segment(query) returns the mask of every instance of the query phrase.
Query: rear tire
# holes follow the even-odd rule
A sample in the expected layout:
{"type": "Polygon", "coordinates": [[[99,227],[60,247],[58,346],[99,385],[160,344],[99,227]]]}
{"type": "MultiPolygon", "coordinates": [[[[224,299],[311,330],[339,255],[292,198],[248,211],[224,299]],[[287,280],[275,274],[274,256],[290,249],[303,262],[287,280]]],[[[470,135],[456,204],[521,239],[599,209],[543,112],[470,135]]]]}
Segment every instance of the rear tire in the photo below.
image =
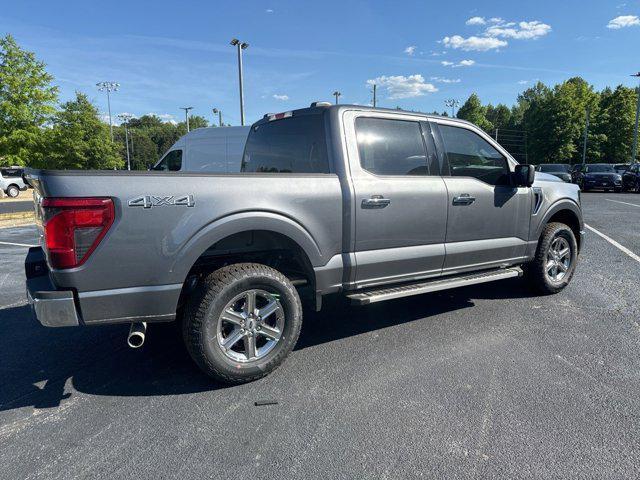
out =
{"type": "Polygon", "coordinates": [[[10,185],[7,189],[7,195],[12,198],[15,198],[19,196],[20,191],[18,187],[14,185],[10,185]]]}
{"type": "Polygon", "coordinates": [[[526,268],[526,275],[531,286],[541,294],[555,294],[564,289],[569,283],[575,271],[578,249],[574,234],[570,227],[564,224],[555,222],[546,225],[540,238],[534,259],[526,268]]]}
{"type": "Polygon", "coordinates": [[[187,303],[183,320],[183,337],[188,351],[196,363],[206,374],[219,381],[228,384],[238,384],[252,381],[267,375],[281,364],[294,347],[298,339],[302,323],[302,305],[296,289],[283,274],[266,265],[251,263],[240,263],[223,267],[210,274],[199,283],[187,303]]]}

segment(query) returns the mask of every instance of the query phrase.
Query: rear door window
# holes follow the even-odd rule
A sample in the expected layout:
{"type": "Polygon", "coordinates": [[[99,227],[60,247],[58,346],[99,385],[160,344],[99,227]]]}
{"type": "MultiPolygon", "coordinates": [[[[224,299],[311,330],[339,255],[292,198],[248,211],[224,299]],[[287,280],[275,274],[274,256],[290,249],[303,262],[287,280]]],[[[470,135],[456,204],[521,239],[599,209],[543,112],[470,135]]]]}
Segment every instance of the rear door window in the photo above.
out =
{"type": "Polygon", "coordinates": [[[355,124],[360,161],[362,168],[377,175],[405,176],[410,175],[429,175],[426,151],[419,122],[413,121],[366,117],[358,117],[355,124]]]}

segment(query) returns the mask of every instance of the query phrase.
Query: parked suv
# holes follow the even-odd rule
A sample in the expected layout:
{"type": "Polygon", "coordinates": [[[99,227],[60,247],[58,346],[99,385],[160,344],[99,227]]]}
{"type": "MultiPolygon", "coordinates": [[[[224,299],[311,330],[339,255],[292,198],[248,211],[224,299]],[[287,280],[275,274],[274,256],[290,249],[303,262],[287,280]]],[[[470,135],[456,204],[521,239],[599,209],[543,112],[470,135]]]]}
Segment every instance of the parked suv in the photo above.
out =
{"type": "Polygon", "coordinates": [[[203,371],[222,382],[237,383],[260,378],[276,368],[296,345],[303,319],[303,305],[320,310],[325,295],[339,294],[360,305],[464,286],[524,276],[541,294],[553,294],[565,288],[574,274],[584,233],[578,187],[517,163],[507,151],[477,126],[461,120],[408,112],[347,105],[314,104],[308,108],[266,116],[251,127],[238,173],[29,171],[26,176],[36,191],[36,216],[43,233],[43,246],[30,249],[25,265],[28,295],[37,318],[44,326],[70,326],[130,323],[129,345],[141,346],[148,323],[180,320],[188,352],[203,371]]]}
{"type": "Polygon", "coordinates": [[[582,191],[594,190],[613,191],[619,192],[622,191],[622,176],[614,169],[613,165],[601,163],[599,164],[586,164],[581,167],[577,174],[576,182],[580,187],[582,191]]]}
{"type": "Polygon", "coordinates": [[[24,182],[22,176],[24,169],[16,167],[9,168],[0,168],[0,189],[8,196],[13,198],[17,197],[20,193],[28,188],[24,182]]]}
{"type": "Polygon", "coordinates": [[[627,191],[634,191],[640,193],[640,163],[636,163],[631,165],[628,169],[622,176],[623,188],[627,191]]]}

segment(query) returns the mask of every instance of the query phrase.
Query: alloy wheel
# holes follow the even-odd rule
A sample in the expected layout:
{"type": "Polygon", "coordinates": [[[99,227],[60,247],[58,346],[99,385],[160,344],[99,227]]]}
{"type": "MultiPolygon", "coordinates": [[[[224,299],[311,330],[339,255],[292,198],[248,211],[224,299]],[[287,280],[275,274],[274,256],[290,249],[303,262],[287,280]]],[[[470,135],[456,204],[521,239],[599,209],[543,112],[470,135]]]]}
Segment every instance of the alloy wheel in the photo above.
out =
{"type": "Polygon", "coordinates": [[[216,337],[217,344],[225,355],[231,360],[244,363],[258,360],[264,357],[273,350],[280,340],[284,331],[285,319],[284,310],[276,294],[260,289],[252,289],[243,292],[232,299],[224,308],[218,322],[216,337]]]}
{"type": "Polygon", "coordinates": [[[547,262],[545,268],[545,272],[549,279],[554,282],[560,282],[567,274],[570,268],[572,259],[571,250],[569,243],[563,236],[557,236],[552,241],[547,254],[547,262]]]}

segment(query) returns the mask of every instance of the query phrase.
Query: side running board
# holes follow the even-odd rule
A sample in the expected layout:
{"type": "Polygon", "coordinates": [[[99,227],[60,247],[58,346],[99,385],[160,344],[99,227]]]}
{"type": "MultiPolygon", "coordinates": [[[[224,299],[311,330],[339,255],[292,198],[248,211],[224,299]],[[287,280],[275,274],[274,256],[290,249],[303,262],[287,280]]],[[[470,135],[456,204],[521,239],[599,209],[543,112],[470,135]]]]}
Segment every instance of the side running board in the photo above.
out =
{"type": "Polygon", "coordinates": [[[384,287],[351,293],[346,295],[353,304],[362,305],[426,293],[483,283],[509,278],[522,276],[523,272],[521,268],[517,267],[490,270],[478,273],[460,275],[420,282],[390,287],[384,287]]]}

